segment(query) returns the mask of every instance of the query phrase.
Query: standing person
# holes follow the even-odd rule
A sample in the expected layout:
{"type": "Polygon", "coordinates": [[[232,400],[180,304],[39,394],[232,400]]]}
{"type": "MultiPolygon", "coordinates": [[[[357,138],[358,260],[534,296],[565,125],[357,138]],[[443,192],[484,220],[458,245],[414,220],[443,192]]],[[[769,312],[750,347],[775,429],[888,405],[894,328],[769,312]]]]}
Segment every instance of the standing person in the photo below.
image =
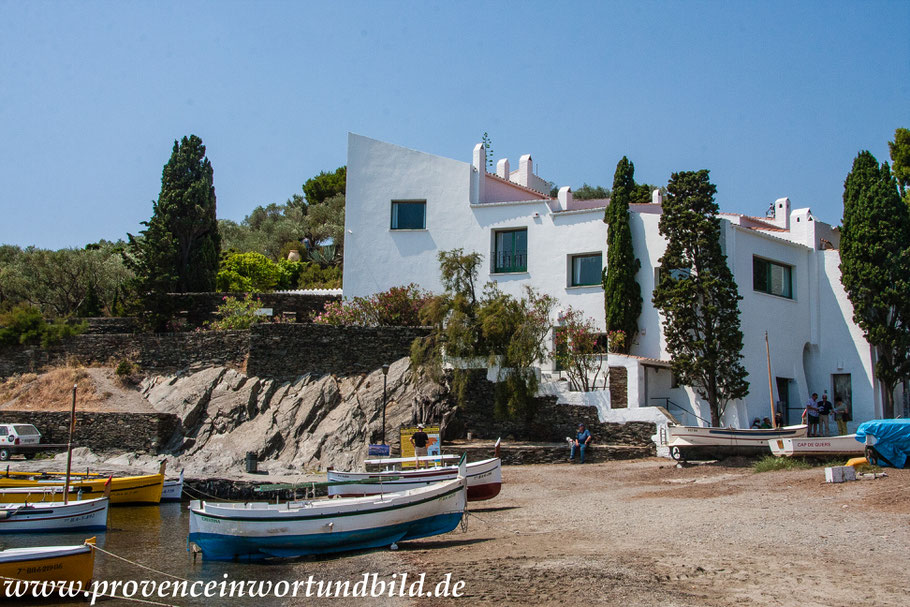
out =
{"type": "Polygon", "coordinates": [[[573,463],[576,450],[578,450],[580,455],[580,463],[583,464],[585,460],[585,450],[592,440],[592,436],[583,423],[579,423],[575,440],[572,442],[569,461],[573,463]]]}
{"type": "MultiPolygon", "coordinates": [[[[424,424],[417,424],[418,431],[411,435],[410,441],[414,446],[417,470],[421,467],[421,460],[418,458],[427,456],[427,445],[429,441],[429,437],[424,431],[424,424]]],[[[429,467],[429,463],[426,461],[427,467],[429,467]]]]}
{"type": "Polygon", "coordinates": [[[836,395],[835,398],[835,409],[834,407],[835,419],[839,435],[845,435],[848,433],[847,426],[847,407],[841,398],[836,395]]]}
{"type": "Polygon", "coordinates": [[[829,418],[830,414],[833,410],[833,405],[828,399],[826,391],[822,396],[822,400],[818,403],[820,430],[822,436],[830,436],[829,418]]]}
{"type": "Polygon", "coordinates": [[[818,436],[819,426],[819,409],[817,400],[818,396],[817,393],[813,393],[807,402],[805,410],[808,427],[808,437],[818,436]]]}

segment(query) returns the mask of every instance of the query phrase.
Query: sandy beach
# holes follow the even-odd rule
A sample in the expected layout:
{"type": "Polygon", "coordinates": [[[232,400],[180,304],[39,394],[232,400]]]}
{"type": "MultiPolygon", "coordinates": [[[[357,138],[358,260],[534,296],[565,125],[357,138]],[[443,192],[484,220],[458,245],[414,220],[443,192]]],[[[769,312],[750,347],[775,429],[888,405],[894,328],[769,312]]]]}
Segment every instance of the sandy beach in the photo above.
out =
{"type": "MultiPolygon", "coordinates": [[[[407,543],[397,552],[370,553],[347,558],[344,569],[359,570],[427,572],[427,579],[440,579],[448,572],[465,583],[463,604],[589,604],[622,606],[747,605],[813,606],[906,605],[910,582],[910,470],[887,470],[888,477],[843,484],[824,484],[824,468],[756,474],[748,467],[705,465],[679,469],[667,460],[656,459],[579,465],[542,465],[504,468],[504,491],[493,501],[472,504],[467,533],[457,531],[445,536],[407,543]]],[[[415,601],[410,604],[439,604],[436,598],[415,601]]],[[[336,571],[341,562],[333,559],[329,566],[336,571]]]]}

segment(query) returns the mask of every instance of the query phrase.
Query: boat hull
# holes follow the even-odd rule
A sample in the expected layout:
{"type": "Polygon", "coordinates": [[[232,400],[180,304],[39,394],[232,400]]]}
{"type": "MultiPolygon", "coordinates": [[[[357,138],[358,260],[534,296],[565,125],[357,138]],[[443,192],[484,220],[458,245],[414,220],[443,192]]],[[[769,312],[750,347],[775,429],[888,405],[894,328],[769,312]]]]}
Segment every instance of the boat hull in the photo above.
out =
{"type": "MultiPolygon", "coordinates": [[[[458,466],[444,466],[429,469],[376,472],[343,472],[331,470],[327,472],[327,480],[331,482],[355,482],[358,484],[329,486],[328,495],[335,497],[349,497],[364,496],[408,490],[426,486],[430,483],[454,479],[458,474],[458,466]]],[[[467,501],[481,501],[494,498],[500,493],[502,480],[500,458],[494,458],[466,464],[467,501]]]]}
{"type": "Polygon", "coordinates": [[[94,551],[89,544],[79,546],[62,546],[35,548],[16,548],[0,551],[0,577],[9,579],[40,582],[46,582],[81,583],[83,588],[89,588],[93,577],[94,561],[94,551]]]}
{"type": "MultiPolygon", "coordinates": [[[[14,503],[47,501],[62,502],[64,480],[60,479],[30,479],[27,475],[13,473],[10,477],[0,476],[0,501],[14,503]],[[14,489],[17,491],[4,491],[7,489],[14,489]]],[[[111,480],[110,499],[111,504],[156,504],[160,502],[164,479],[164,474],[155,474],[129,477],[115,477],[111,480]]],[[[70,500],[100,497],[104,494],[108,478],[88,479],[81,479],[77,477],[70,481],[70,500]]]]}
{"type": "Polygon", "coordinates": [[[743,429],[669,425],[667,429],[667,442],[672,458],[680,460],[689,460],[708,459],[727,456],[739,456],[760,455],[768,452],[768,441],[789,438],[801,438],[807,434],[807,425],[790,426],[779,429],[743,429]]]}
{"type": "Polygon", "coordinates": [[[178,502],[182,500],[184,477],[184,473],[182,470],[178,479],[164,480],[161,497],[161,502],[178,502]]]}
{"type": "Polygon", "coordinates": [[[197,545],[207,560],[259,560],[271,557],[293,557],[377,548],[401,541],[446,533],[455,529],[462,519],[466,500],[464,479],[457,479],[410,491],[388,494],[378,498],[372,497],[341,499],[283,504],[215,504],[192,502],[190,508],[190,533],[187,540],[197,545]]]}
{"type": "Polygon", "coordinates": [[[76,501],[67,504],[57,503],[34,503],[22,504],[18,503],[0,504],[0,533],[41,532],[61,532],[81,530],[91,530],[104,531],[107,527],[109,501],[106,497],[97,499],[76,501]]]}
{"type": "Polygon", "coordinates": [[[800,457],[852,456],[864,454],[865,445],[856,440],[855,434],[847,435],[831,437],[818,437],[786,438],[769,440],[768,445],[775,456],[800,457]]]}

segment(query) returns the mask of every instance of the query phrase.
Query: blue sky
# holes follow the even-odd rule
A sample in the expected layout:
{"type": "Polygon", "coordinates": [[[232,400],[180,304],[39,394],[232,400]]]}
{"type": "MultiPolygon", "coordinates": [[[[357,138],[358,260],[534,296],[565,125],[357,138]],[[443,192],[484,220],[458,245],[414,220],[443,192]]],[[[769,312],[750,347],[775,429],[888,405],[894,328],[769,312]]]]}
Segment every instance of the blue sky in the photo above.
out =
{"type": "Polygon", "coordinates": [[[722,210],[761,215],[774,198],[789,195],[795,207],[810,206],[823,221],[840,222],[843,181],[858,150],[869,149],[880,161],[889,159],[887,144],[897,127],[910,127],[910,2],[321,2],[215,2],[0,2],[0,242],[56,248],[122,237],[148,219],[174,139],[194,132],[205,141],[214,168],[219,217],[240,220],[257,205],[287,200],[311,175],[345,164],[347,131],[470,162],[472,146],[488,131],[496,158],[532,153],[541,175],[561,185],[611,184],[616,162],[625,154],[636,164],[636,180],[664,185],[672,171],[710,168],[722,210]]]}

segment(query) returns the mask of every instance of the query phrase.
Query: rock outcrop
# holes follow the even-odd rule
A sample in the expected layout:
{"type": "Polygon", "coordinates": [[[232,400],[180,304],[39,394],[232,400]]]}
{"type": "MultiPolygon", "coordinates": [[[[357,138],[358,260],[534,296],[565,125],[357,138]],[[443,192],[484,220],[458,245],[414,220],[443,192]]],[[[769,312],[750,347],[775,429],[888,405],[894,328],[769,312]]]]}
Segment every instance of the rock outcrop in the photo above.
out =
{"type": "MultiPolygon", "coordinates": [[[[240,468],[247,452],[254,452],[270,474],[289,474],[318,471],[328,468],[359,469],[365,459],[368,444],[381,442],[382,435],[383,374],[380,369],[369,374],[344,377],[304,375],[291,382],[249,377],[236,370],[224,367],[213,367],[198,372],[152,377],[141,386],[142,394],[156,411],[177,415],[181,424],[166,448],[199,473],[216,473],[223,470],[240,468]]],[[[408,359],[404,358],[391,365],[387,377],[386,440],[395,451],[399,443],[398,428],[418,421],[447,422],[452,413],[447,403],[445,388],[428,380],[413,381],[408,359]]]]}

